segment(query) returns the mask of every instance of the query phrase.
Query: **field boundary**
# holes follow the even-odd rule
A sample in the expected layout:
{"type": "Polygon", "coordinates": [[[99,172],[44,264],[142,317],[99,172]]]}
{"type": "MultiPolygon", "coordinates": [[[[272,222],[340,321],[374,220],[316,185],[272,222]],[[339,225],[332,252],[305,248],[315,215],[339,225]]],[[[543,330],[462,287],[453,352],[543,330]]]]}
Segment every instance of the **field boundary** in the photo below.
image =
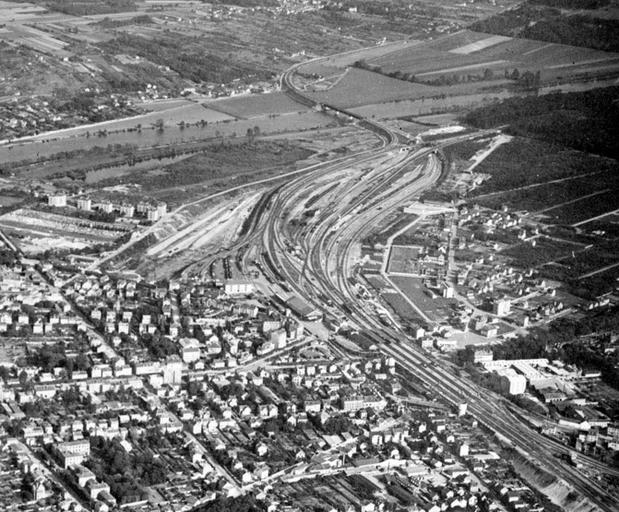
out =
{"type": "Polygon", "coordinates": [[[536,214],[540,214],[545,213],[554,209],[562,207],[567,205],[572,204],[585,199],[611,191],[612,189],[608,188],[603,190],[593,192],[584,196],[579,197],[575,199],[556,204],[544,209],[534,212],[536,214]]]}
{"type": "Polygon", "coordinates": [[[585,224],[589,223],[607,216],[612,215],[619,213],[619,209],[614,209],[616,210],[609,211],[582,221],[580,221],[571,225],[573,227],[578,227],[585,224]]]}

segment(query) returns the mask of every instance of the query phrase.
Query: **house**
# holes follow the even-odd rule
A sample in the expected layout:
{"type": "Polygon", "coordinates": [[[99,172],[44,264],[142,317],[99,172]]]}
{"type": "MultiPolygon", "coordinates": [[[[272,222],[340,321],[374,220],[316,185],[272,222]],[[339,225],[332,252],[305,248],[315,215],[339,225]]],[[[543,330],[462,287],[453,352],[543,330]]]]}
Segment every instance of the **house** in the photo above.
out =
{"type": "Polygon", "coordinates": [[[183,338],[179,340],[179,344],[181,347],[181,356],[183,361],[187,364],[194,362],[199,360],[201,356],[201,352],[199,346],[199,341],[195,338],[183,338]]]}

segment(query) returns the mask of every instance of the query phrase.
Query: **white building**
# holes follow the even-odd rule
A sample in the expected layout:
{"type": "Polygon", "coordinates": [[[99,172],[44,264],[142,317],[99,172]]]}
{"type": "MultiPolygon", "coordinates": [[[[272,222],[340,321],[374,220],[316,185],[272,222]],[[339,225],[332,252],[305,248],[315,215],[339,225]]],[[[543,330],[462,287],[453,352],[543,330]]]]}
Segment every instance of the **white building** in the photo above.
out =
{"type": "Polygon", "coordinates": [[[517,395],[522,394],[526,391],[527,380],[523,375],[519,374],[511,368],[504,368],[496,371],[497,375],[499,376],[501,389],[502,392],[512,395],[517,395]]]}
{"type": "Polygon", "coordinates": [[[167,204],[164,202],[160,203],[158,203],[156,209],[156,210],[161,218],[163,216],[167,213],[167,204]]]}
{"type": "Polygon", "coordinates": [[[505,316],[509,314],[511,309],[511,302],[506,299],[500,299],[495,301],[493,305],[493,311],[495,315],[501,316],[505,316]]]}
{"type": "Polygon", "coordinates": [[[127,204],[124,204],[120,205],[119,210],[121,214],[122,215],[126,217],[133,217],[135,212],[135,208],[133,205],[127,204]]]}
{"type": "Polygon", "coordinates": [[[234,279],[230,279],[225,282],[224,287],[224,292],[229,295],[250,294],[254,291],[254,285],[250,281],[244,280],[234,279]]]}
{"type": "Polygon", "coordinates": [[[80,440],[60,443],[55,447],[63,467],[66,469],[72,466],[80,464],[90,455],[90,441],[86,439],[84,440],[80,440]]]}
{"type": "Polygon", "coordinates": [[[155,222],[160,219],[161,215],[157,209],[155,208],[150,207],[146,212],[146,216],[149,221],[155,222]]]}
{"type": "Polygon", "coordinates": [[[48,204],[49,206],[60,207],[66,207],[67,203],[67,195],[63,193],[59,193],[55,194],[50,194],[48,197],[48,204]]]}
{"type": "Polygon", "coordinates": [[[89,198],[78,198],[77,201],[77,208],[80,210],[87,211],[91,211],[92,209],[92,200],[89,198]]]}
{"type": "Polygon", "coordinates": [[[276,349],[282,349],[286,347],[287,334],[285,329],[278,329],[270,332],[270,341],[272,342],[276,349]]]}
{"type": "Polygon", "coordinates": [[[177,385],[181,383],[183,366],[182,362],[178,356],[171,356],[167,358],[165,363],[163,367],[163,380],[164,384],[177,385]]]}
{"type": "Polygon", "coordinates": [[[488,363],[493,361],[493,354],[491,350],[485,350],[481,349],[479,350],[475,350],[474,355],[474,360],[473,362],[477,364],[478,363],[483,364],[488,363]]]}
{"type": "Polygon", "coordinates": [[[114,209],[114,207],[112,203],[108,201],[107,201],[100,203],[98,206],[99,210],[100,210],[106,213],[112,213],[114,209]]]}

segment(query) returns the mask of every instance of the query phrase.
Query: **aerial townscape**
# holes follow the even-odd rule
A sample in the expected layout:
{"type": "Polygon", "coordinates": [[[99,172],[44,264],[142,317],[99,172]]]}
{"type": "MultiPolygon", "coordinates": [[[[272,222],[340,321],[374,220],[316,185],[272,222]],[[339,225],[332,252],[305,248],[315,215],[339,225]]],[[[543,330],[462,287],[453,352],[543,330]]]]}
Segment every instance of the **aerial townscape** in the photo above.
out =
{"type": "Polygon", "coordinates": [[[0,512],[619,512],[619,0],[0,0],[0,512]]]}

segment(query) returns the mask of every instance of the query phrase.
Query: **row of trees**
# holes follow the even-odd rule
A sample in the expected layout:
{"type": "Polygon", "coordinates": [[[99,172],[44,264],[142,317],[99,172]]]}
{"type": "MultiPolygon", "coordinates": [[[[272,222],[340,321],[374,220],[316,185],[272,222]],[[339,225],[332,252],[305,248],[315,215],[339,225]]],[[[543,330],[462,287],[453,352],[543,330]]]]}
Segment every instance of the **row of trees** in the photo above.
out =
{"type": "Polygon", "coordinates": [[[383,70],[381,66],[373,65],[362,59],[353,63],[354,67],[376,73],[396,79],[416,83],[438,86],[448,86],[466,82],[489,81],[497,80],[504,78],[512,80],[516,82],[518,86],[527,89],[534,89],[539,87],[541,83],[541,71],[534,72],[527,70],[522,72],[517,68],[511,71],[506,68],[503,75],[497,74],[490,68],[484,69],[481,73],[475,74],[468,73],[458,74],[442,74],[436,78],[431,80],[419,80],[414,73],[399,70],[387,71],[383,70]]]}

